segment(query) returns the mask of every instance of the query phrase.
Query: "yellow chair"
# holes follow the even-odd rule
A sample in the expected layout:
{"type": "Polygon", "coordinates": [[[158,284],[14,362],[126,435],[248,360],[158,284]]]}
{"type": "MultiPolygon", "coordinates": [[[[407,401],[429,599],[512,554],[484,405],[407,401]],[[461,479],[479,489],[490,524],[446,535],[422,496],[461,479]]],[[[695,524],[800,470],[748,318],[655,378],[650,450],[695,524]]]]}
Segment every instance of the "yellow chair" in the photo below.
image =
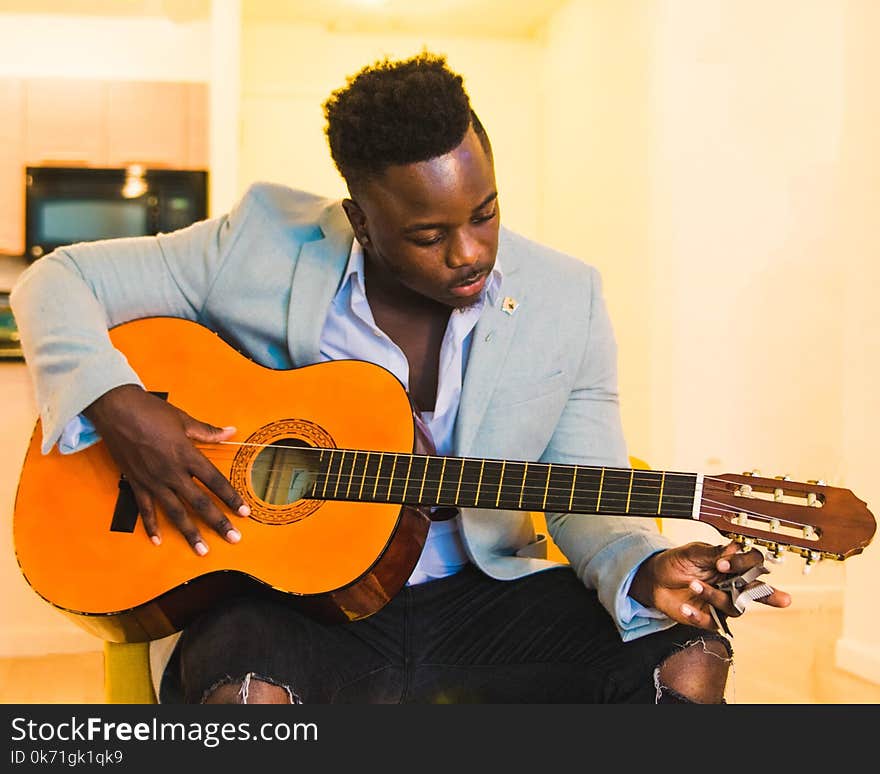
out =
{"type": "Polygon", "coordinates": [[[104,642],[104,688],[105,704],[148,704],[157,703],[151,679],[148,643],[143,642],[131,643],[122,643],[104,642]]]}
{"type": "MultiPolygon", "coordinates": [[[[157,702],[151,679],[148,643],[122,643],[104,642],[104,686],[105,704],[150,704],[157,702]]],[[[548,558],[565,562],[565,557],[548,536],[544,513],[533,513],[536,531],[546,535],[548,540],[548,558]]],[[[649,469],[649,465],[643,460],[632,455],[629,459],[631,467],[638,469],[649,469]]],[[[659,518],[657,524],[662,526],[659,518]]]]}

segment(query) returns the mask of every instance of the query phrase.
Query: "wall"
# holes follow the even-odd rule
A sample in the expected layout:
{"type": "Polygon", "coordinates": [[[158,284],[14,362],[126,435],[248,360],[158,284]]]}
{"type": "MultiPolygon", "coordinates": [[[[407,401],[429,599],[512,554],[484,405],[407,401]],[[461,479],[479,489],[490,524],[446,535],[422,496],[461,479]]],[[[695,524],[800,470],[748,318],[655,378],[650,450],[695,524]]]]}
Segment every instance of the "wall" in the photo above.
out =
{"type": "Polygon", "coordinates": [[[347,76],[382,56],[402,57],[418,53],[424,47],[447,55],[451,66],[465,75],[465,85],[493,143],[502,212],[506,224],[531,237],[536,234],[539,203],[539,158],[533,150],[541,145],[538,64],[543,51],[535,41],[399,35],[342,34],[314,25],[252,23],[245,23],[242,42],[242,134],[239,180],[242,191],[253,180],[271,180],[329,196],[346,196],[344,186],[332,163],[323,131],[324,123],[321,105],[333,90],[343,85],[347,76]]]}
{"type": "MultiPolygon", "coordinates": [[[[880,124],[880,53],[876,44],[880,33],[880,5],[872,0],[849,0],[843,4],[846,51],[844,66],[846,75],[840,172],[836,192],[838,224],[833,254],[836,267],[843,273],[844,289],[842,311],[843,340],[841,378],[843,390],[842,463],[846,483],[880,515],[880,489],[875,458],[880,419],[877,386],[880,382],[880,359],[877,355],[880,338],[880,306],[877,302],[877,290],[880,286],[880,234],[876,225],[880,208],[880,147],[877,142],[877,128],[880,124]]],[[[880,571],[880,550],[873,545],[863,558],[847,566],[843,631],[836,647],[837,664],[880,684],[880,622],[871,612],[876,609],[876,580],[880,571]]]]}
{"type": "MultiPolygon", "coordinates": [[[[720,473],[759,469],[763,475],[826,480],[875,503],[880,495],[869,470],[871,431],[878,428],[876,409],[870,407],[878,374],[869,347],[876,344],[877,318],[870,296],[876,267],[877,153],[875,146],[878,107],[877,6],[869,2],[718,0],[625,0],[611,4],[593,0],[573,0],[547,26],[546,116],[557,141],[547,141],[540,236],[563,247],[576,246],[603,271],[620,346],[622,409],[631,450],[659,468],[720,473]]],[[[878,566],[877,547],[872,545],[864,554],[841,563],[823,562],[805,576],[799,558],[773,568],[773,583],[792,592],[799,607],[840,600],[846,587],[847,650],[860,655],[859,675],[875,677],[879,651],[876,624],[863,613],[872,606],[854,587],[867,588],[866,574],[878,566]],[[849,571],[863,582],[847,583],[849,571]]],[[[676,539],[718,540],[712,527],[666,521],[663,528],[676,539]]]]}

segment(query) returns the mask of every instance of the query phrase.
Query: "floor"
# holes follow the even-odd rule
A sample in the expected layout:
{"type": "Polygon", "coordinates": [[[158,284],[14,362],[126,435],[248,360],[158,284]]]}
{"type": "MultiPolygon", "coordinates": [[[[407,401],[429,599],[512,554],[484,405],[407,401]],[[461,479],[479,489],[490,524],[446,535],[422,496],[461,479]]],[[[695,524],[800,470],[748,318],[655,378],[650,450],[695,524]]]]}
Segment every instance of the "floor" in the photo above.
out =
{"type": "MultiPolygon", "coordinates": [[[[734,623],[735,666],[728,692],[728,702],[740,704],[880,704],[880,684],[871,683],[833,666],[834,643],[841,630],[841,610],[837,607],[820,607],[804,611],[784,610],[750,613],[734,623]]],[[[100,650],[93,653],[0,659],[0,704],[102,703],[103,656],[100,650]]]]}

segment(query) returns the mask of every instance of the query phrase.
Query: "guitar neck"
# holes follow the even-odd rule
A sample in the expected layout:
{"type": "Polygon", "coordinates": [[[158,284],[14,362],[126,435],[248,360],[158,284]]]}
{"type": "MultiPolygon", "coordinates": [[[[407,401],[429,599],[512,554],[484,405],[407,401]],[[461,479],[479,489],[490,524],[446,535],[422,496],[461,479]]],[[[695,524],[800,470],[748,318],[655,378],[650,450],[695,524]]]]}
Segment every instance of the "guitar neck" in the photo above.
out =
{"type": "Polygon", "coordinates": [[[622,468],[588,466],[339,449],[314,449],[319,457],[316,474],[307,495],[311,499],[391,503],[428,506],[443,506],[610,515],[656,516],[693,519],[702,479],[698,474],[622,468]]]}

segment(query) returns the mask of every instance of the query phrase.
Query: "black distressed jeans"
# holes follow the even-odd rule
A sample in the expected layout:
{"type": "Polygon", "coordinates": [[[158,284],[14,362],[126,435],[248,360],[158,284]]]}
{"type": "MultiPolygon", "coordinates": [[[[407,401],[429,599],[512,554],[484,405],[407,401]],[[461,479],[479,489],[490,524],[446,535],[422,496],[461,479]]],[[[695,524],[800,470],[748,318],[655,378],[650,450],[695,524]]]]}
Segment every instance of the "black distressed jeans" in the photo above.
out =
{"type": "Polygon", "coordinates": [[[732,657],[728,641],[718,634],[680,625],[624,644],[594,592],[586,590],[569,567],[552,569],[511,581],[496,581],[471,565],[452,577],[404,588],[389,604],[368,618],[351,623],[327,625],[314,621],[282,602],[256,597],[238,597],[200,618],[183,633],[164,674],[160,694],[162,703],[196,703],[221,684],[256,678],[285,687],[294,703],[653,703],[677,698],[661,695],[654,680],[657,668],[667,657],[698,640],[721,639],[732,657]]]}

